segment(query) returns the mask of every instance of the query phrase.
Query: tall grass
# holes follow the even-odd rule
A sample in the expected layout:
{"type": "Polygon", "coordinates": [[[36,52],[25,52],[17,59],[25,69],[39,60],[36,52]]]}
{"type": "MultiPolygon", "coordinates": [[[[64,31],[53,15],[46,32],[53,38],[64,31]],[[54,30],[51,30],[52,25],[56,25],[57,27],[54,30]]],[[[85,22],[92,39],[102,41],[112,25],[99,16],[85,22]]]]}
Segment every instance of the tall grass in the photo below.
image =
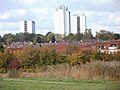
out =
{"type": "Polygon", "coordinates": [[[19,71],[15,69],[12,69],[8,71],[8,77],[14,78],[18,78],[20,73],[19,72],[19,71]]]}
{"type": "Polygon", "coordinates": [[[20,77],[34,77],[34,78],[38,77],[43,78],[48,77],[67,78],[81,79],[84,80],[119,80],[120,82],[120,62],[114,61],[110,62],[94,61],[96,62],[92,62],[88,63],[75,66],[72,66],[68,64],[60,64],[47,66],[46,69],[39,72],[39,71],[36,73],[22,73],[22,76],[20,77]]]}

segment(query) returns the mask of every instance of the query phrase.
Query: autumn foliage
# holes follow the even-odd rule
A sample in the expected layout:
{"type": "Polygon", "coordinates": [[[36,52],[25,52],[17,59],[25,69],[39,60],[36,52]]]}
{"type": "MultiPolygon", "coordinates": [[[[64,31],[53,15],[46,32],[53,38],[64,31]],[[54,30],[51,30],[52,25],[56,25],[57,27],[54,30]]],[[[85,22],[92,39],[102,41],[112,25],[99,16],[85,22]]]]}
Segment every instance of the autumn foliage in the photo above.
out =
{"type": "Polygon", "coordinates": [[[74,66],[89,63],[92,61],[101,61],[105,62],[116,61],[120,61],[120,53],[118,52],[119,53],[110,54],[106,53],[102,53],[95,51],[88,51],[90,50],[85,51],[81,51],[77,46],[73,46],[71,45],[62,53],[57,52],[55,49],[51,49],[47,47],[39,47],[41,48],[31,46],[23,48],[22,50],[19,50],[15,52],[11,52],[5,49],[4,52],[0,52],[0,72],[6,72],[8,69],[8,67],[19,67],[19,71],[20,70],[23,72],[29,71],[33,73],[36,68],[43,67],[49,65],[54,65],[63,63],[67,63],[74,66]],[[12,62],[11,64],[9,63],[10,61],[12,62]],[[16,63],[18,62],[19,64],[16,63]]]}

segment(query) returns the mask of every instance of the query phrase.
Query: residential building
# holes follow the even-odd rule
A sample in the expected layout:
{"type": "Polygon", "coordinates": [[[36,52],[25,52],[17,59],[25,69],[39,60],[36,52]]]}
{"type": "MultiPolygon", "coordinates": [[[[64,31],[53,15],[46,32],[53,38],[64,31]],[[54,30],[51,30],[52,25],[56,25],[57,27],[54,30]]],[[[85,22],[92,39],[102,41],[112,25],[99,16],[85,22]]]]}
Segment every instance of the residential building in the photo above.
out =
{"type": "Polygon", "coordinates": [[[35,33],[35,22],[30,20],[26,21],[28,20],[23,20],[21,21],[20,22],[20,32],[27,33],[25,32],[30,33],[35,33]]]}
{"type": "Polygon", "coordinates": [[[75,15],[71,16],[71,33],[75,34],[79,32],[80,32],[80,16],[78,15],[75,15]]]}
{"type": "Polygon", "coordinates": [[[86,18],[85,14],[81,14],[83,15],[80,15],[80,32],[83,33],[84,33],[84,32],[86,29],[86,18]]]}
{"type": "Polygon", "coordinates": [[[58,7],[55,12],[54,21],[54,33],[57,34],[62,34],[64,36],[68,35],[71,31],[71,22],[70,11],[67,9],[69,8],[63,5],[62,5],[58,7]]]}
{"type": "Polygon", "coordinates": [[[71,20],[71,33],[75,34],[79,32],[81,33],[85,33],[84,32],[86,28],[86,17],[83,13],[83,15],[77,14],[79,15],[72,15],[71,20]]]}

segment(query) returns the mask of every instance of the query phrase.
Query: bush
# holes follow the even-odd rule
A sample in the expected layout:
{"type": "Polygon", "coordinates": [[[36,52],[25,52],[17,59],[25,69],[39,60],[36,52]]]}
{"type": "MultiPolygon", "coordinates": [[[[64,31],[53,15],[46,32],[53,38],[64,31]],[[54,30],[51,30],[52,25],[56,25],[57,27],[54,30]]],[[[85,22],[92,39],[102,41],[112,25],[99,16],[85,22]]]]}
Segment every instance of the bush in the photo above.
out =
{"type": "Polygon", "coordinates": [[[5,50],[2,54],[0,51],[0,68],[7,68],[7,67],[9,60],[11,60],[15,59],[15,58],[13,54],[14,53],[9,52],[11,51],[5,50]]]}
{"type": "Polygon", "coordinates": [[[73,55],[68,55],[68,63],[70,63],[72,65],[76,65],[81,63],[85,63],[84,64],[91,61],[91,57],[92,53],[89,51],[81,51],[83,52],[78,52],[71,54],[73,55]]]}
{"type": "Polygon", "coordinates": [[[81,53],[75,53],[71,55],[68,55],[68,63],[72,65],[76,65],[81,63],[81,53]]]}
{"type": "Polygon", "coordinates": [[[35,65],[39,63],[39,50],[36,48],[30,47],[26,47],[28,48],[23,48],[23,50],[21,51],[17,51],[15,54],[15,55],[17,59],[18,61],[19,59],[20,65],[21,67],[28,66],[35,65]]]}

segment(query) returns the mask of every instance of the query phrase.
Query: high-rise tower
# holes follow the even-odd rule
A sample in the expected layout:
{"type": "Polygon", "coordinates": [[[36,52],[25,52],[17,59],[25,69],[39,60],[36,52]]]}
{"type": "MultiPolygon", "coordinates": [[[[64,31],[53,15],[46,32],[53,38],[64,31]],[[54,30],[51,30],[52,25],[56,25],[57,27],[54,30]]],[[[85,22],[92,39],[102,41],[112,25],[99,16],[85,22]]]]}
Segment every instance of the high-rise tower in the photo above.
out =
{"type": "Polygon", "coordinates": [[[21,21],[20,22],[20,32],[27,33],[25,32],[30,33],[35,33],[35,22],[30,20],[26,21],[27,20],[23,20],[21,21]]]}
{"type": "Polygon", "coordinates": [[[85,14],[81,14],[83,15],[80,15],[80,32],[83,33],[84,33],[84,32],[86,29],[86,18],[85,14]]]}
{"type": "Polygon", "coordinates": [[[69,8],[63,5],[62,5],[58,7],[55,12],[54,21],[54,33],[57,34],[61,34],[65,36],[69,34],[71,31],[71,22],[70,11],[67,9],[69,8]]]}
{"type": "Polygon", "coordinates": [[[81,33],[85,33],[84,32],[86,28],[86,17],[83,13],[82,15],[78,14],[79,15],[75,15],[71,16],[71,33],[75,34],[79,32],[81,33]]]}
{"type": "Polygon", "coordinates": [[[71,16],[71,33],[75,34],[79,32],[80,32],[80,16],[78,15],[75,15],[71,16]]]}

